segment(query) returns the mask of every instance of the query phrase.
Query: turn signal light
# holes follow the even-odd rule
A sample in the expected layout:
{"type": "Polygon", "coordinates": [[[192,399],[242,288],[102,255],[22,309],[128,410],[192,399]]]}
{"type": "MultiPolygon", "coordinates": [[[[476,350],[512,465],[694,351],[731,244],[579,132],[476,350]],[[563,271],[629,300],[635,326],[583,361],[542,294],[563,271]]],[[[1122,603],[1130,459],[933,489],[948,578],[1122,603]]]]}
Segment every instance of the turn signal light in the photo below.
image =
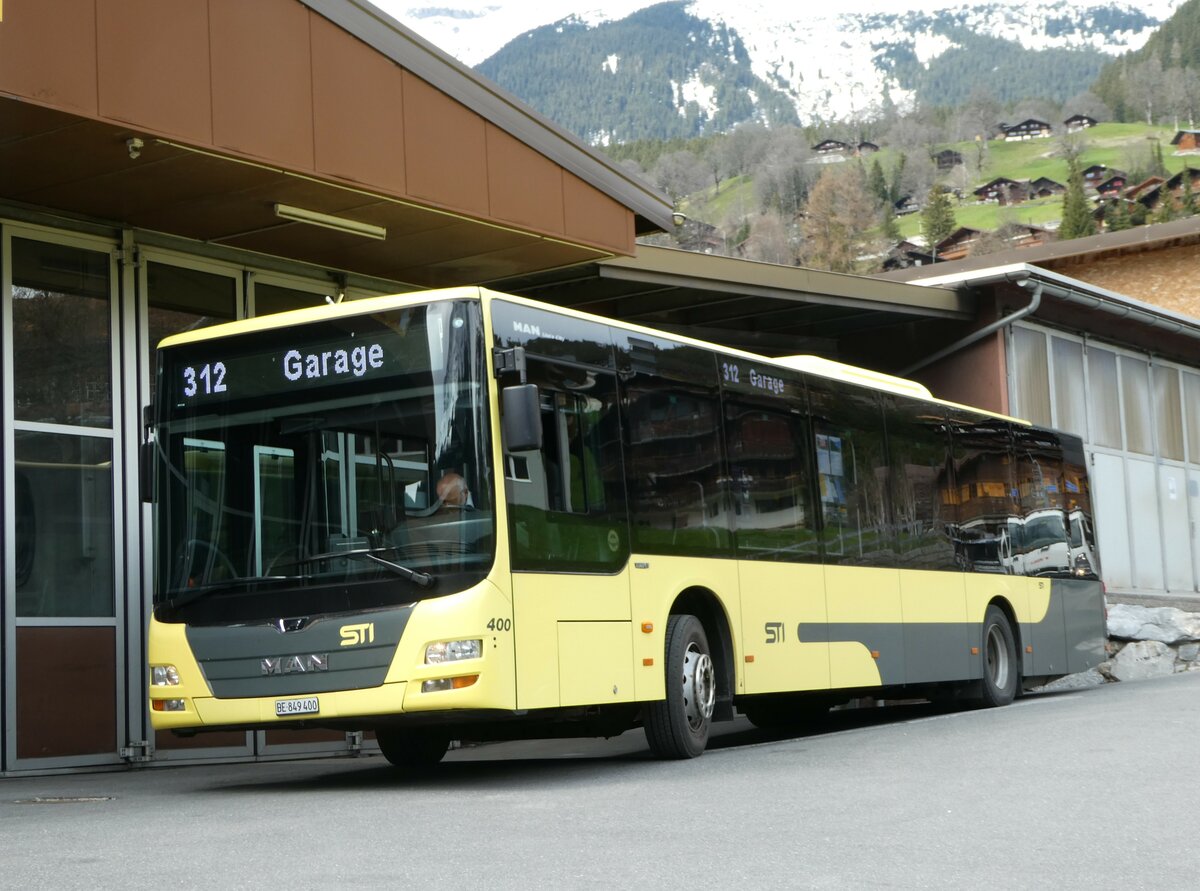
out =
{"type": "Polygon", "coordinates": [[[169,699],[165,700],[159,699],[151,700],[152,709],[156,711],[178,712],[186,710],[185,700],[181,699],[169,699]]]}
{"type": "Polygon", "coordinates": [[[422,693],[446,691],[454,689],[462,689],[473,685],[478,680],[479,675],[468,675],[451,678],[446,678],[422,681],[422,693]]]}

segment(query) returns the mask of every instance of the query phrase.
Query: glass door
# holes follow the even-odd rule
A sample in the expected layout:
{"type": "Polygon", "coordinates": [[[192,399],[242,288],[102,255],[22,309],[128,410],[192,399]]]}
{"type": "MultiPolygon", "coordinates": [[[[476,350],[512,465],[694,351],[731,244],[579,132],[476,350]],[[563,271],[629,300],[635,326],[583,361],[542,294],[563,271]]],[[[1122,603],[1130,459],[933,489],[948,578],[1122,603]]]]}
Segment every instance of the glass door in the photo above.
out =
{"type": "Polygon", "coordinates": [[[4,767],[11,770],[52,769],[118,762],[125,742],[124,625],[121,603],[125,583],[121,507],[116,495],[125,483],[119,460],[115,420],[121,416],[114,337],[118,316],[117,262],[114,242],[13,227],[0,238],[3,306],[3,421],[4,527],[12,533],[4,537],[3,606],[5,703],[4,767]]]}

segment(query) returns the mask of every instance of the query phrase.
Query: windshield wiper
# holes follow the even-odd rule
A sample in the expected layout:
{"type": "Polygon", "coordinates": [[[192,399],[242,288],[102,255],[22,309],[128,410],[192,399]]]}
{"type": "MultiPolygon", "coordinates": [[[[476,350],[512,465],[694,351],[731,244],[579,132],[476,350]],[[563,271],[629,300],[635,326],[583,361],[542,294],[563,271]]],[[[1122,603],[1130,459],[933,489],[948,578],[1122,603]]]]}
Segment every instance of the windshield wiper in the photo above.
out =
{"type": "Polygon", "coordinates": [[[380,547],[333,551],[304,556],[292,561],[287,561],[286,565],[300,564],[312,561],[323,561],[351,557],[362,559],[384,566],[396,574],[422,588],[431,588],[436,582],[436,577],[428,573],[418,571],[378,556],[377,554],[396,551],[397,547],[380,547]]]}
{"type": "Polygon", "coordinates": [[[222,593],[245,587],[249,583],[296,581],[306,580],[308,576],[296,575],[266,575],[240,577],[224,580],[218,583],[184,589],[183,593],[162,603],[164,608],[173,610],[211,595],[222,593]]]}

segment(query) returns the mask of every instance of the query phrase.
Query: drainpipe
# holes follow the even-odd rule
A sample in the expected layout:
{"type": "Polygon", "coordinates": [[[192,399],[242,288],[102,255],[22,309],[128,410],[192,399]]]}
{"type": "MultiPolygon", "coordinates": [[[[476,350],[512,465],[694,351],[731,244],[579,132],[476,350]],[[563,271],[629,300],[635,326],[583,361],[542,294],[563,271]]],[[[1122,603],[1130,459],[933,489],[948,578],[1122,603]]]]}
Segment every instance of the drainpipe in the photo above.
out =
{"type": "Polygon", "coordinates": [[[987,337],[997,331],[1035,312],[1040,306],[1043,288],[1043,284],[1039,282],[1031,287],[1028,277],[1022,277],[1017,283],[1024,288],[1033,290],[1032,297],[1028,305],[972,333],[937,352],[898,372],[898,377],[908,377],[912,373],[987,337]]]}

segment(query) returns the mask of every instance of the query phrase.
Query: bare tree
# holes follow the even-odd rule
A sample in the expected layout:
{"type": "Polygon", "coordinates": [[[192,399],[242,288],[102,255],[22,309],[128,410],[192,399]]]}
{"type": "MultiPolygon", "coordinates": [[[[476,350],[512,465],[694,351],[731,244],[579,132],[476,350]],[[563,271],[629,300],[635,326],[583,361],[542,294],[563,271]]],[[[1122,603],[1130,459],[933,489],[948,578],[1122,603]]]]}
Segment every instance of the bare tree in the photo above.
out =
{"type": "Polygon", "coordinates": [[[1174,128],[1178,131],[1181,118],[1187,120],[1189,129],[1194,126],[1194,122],[1197,93],[1200,89],[1200,78],[1192,68],[1173,67],[1163,73],[1162,110],[1172,117],[1174,128]]]}
{"type": "Polygon", "coordinates": [[[786,220],[794,219],[799,212],[807,195],[814,173],[808,162],[812,156],[806,135],[798,128],[786,127],[771,132],[765,153],[752,172],[756,194],[762,208],[775,207],[786,220]]]}
{"type": "Polygon", "coordinates": [[[661,155],[653,167],[652,176],[653,183],[663,189],[676,203],[692,193],[704,187],[707,180],[707,170],[700,158],[690,151],[685,149],[661,155]]]}
{"type": "Polygon", "coordinates": [[[1109,121],[1112,117],[1112,110],[1097,95],[1089,90],[1087,90],[1070,98],[1063,106],[1063,112],[1065,116],[1085,115],[1099,122],[1109,121]]]}
{"type": "Polygon", "coordinates": [[[1161,63],[1157,57],[1153,57],[1130,68],[1126,81],[1126,94],[1130,105],[1144,113],[1148,125],[1155,123],[1155,111],[1158,101],[1164,90],[1164,77],[1161,63]]]}
{"type": "Polygon", "coordinates": [[[866,255],[880,247],[867,227],[874,224],[878,217],[875,202],[865,186],[863,175],[856,164],[828,165],[810,193],[802,228],[804,237],[803,260],[808,265],[837,272],[863,271],[872,264],[866,255]]]}

